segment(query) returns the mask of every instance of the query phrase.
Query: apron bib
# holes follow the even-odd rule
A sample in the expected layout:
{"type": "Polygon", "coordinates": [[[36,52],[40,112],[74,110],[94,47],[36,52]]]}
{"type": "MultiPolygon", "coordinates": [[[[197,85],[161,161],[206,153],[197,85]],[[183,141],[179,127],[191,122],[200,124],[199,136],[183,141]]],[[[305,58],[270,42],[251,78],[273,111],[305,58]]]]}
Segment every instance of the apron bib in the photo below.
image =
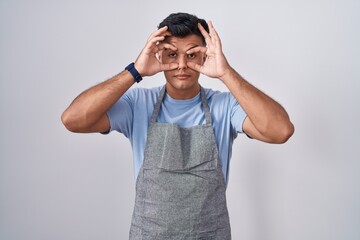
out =
{"type": "Polygon", "coordinates": [[[165,86],[161,91],[154,109],[148,131],[143,163],[136,182],[136,197],[130,232],[130,240],[227,240],[231,239],[229,219],[226,203],[225,192],[226,188],[212,125],[211,115],[203,87],[200,92],[203,110],[206,118],[206,124],[194,126],[190,128],[180,128],[177,124],[161,123],[156,122],[165,93],[165,86]]]}

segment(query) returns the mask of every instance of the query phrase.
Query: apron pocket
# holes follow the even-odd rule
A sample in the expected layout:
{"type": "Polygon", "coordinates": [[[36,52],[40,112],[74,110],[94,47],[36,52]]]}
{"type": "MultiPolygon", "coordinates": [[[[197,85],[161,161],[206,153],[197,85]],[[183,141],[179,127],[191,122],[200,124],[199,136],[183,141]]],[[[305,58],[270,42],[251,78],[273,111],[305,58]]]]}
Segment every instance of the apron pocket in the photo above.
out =
{"type": "Polygon", "coordinates": [[[184,236],[189,235],[190,225],[190,211],[189,207],[187,207],[177,203],[177,204],[165,202],[151,202],[144,200],[144,214],[142,219],[143,235],[163,237],[158,239],[166,239],[166,237],[170,237],[167,239],[172,239],[175,235],[184,236]]]}
{"type": "Polygon", "coordinates": [[[161,124],[159,125],[154,125],[152,131],[149,132],[147,147],[145,150],[146,161],[144,161],[144,168],[149,169],[162,169],[172,171],[192,171],[213,170],[217,168],[217,161],[218,153],[213,133],[212,125],[201,125],[190,128],[181,128],[176,125],[166,124],[161,124]],[[163,141],[158,142],[158,139],[163,139],[163,141]]]}

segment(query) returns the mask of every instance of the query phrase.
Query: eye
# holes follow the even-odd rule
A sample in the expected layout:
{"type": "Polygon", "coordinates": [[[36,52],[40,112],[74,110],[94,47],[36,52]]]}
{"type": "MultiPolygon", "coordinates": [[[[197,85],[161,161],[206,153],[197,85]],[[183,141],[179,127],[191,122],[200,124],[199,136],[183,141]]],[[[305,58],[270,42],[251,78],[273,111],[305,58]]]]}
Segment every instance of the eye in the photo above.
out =
{"type": "Polygon", "coordinates": [[[171,52],[167,55],[171,58],[174,58],[178,55],[174,52],[171,52]]]}
{"type": "Polygon", "coordinates": [[[196,56],[197,55],[193,53],[191,54],[187,54],[187,57],[190,59],[194,59],[196,56]]]}

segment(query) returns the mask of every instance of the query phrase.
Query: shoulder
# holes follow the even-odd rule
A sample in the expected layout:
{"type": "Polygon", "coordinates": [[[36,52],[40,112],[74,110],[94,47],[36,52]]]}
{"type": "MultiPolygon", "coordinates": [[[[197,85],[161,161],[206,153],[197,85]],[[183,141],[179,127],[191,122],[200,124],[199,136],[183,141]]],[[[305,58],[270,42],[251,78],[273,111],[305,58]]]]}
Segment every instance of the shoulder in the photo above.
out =
{"type": "Polygon", "coordinates": [[[138,87],[130,88],[126,93],[126,95],[136,98],[137,97],[149,97],[159,95],[159,93],[163,86],[157,86],[159,87],[149,88],[144,88],[138,87]]]}
{"type": "Polygon", "coordinates": [[[137,102],[145,102],[143,101],[149,102],[153,102],[155,99],[155,102],[158,96],[159,96],[160,90],[161,90],[163,86],[157,86],[159,87],[149,88],[141,88],[135,87],[130,89],[124,94],[124,98],[129,101],[134,103],[137,102]]]}
{"type": "Polygon", "coordinates": [[[219,104],[224,105],[222,104],[230,103],[234,98],[230,92],[223,92],[216,90],[215,90],[208,88],[204,88],[206,96],[207,99],[210,105],[213,104],[217,105],[219,104]]]}
{"type": "Polygon", "coordinates": [[[241,106],[239,104],[235,97],[229,92],[222,92],[220,91],[207,88],[204,88],[208,102],[210,109],[220,114],[233,113],[239,110],[243,111],[241,106]]]}

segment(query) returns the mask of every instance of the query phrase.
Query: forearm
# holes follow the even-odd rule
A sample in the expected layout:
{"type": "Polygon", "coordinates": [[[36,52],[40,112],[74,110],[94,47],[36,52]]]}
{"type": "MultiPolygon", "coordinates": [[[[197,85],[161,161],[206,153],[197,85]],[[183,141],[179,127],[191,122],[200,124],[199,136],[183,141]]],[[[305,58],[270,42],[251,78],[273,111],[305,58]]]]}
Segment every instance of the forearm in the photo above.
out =
{"type": "Polygon", "coordinates": [[[230,68],[228,72],[221,79],[225,84],[241,106],[243,108],[251,122],[258,132],[270,142],[281,142],[285,141],[292,135],[294,128],[285,109],[281,105],[245,80],[241,75],[237,73],[234,69],[230,68]]]}
{"type": "Polygon", "coordinates": [[[111,106],[134,84],[134,78],[128,71],[124,71],[111,78],[90,88],[82,93],[77,97],[74,100],[62,115],[62,121],[68,130],[75,132],[87,132],[87,129],[91,129],[106,113],[111,106]]]}

